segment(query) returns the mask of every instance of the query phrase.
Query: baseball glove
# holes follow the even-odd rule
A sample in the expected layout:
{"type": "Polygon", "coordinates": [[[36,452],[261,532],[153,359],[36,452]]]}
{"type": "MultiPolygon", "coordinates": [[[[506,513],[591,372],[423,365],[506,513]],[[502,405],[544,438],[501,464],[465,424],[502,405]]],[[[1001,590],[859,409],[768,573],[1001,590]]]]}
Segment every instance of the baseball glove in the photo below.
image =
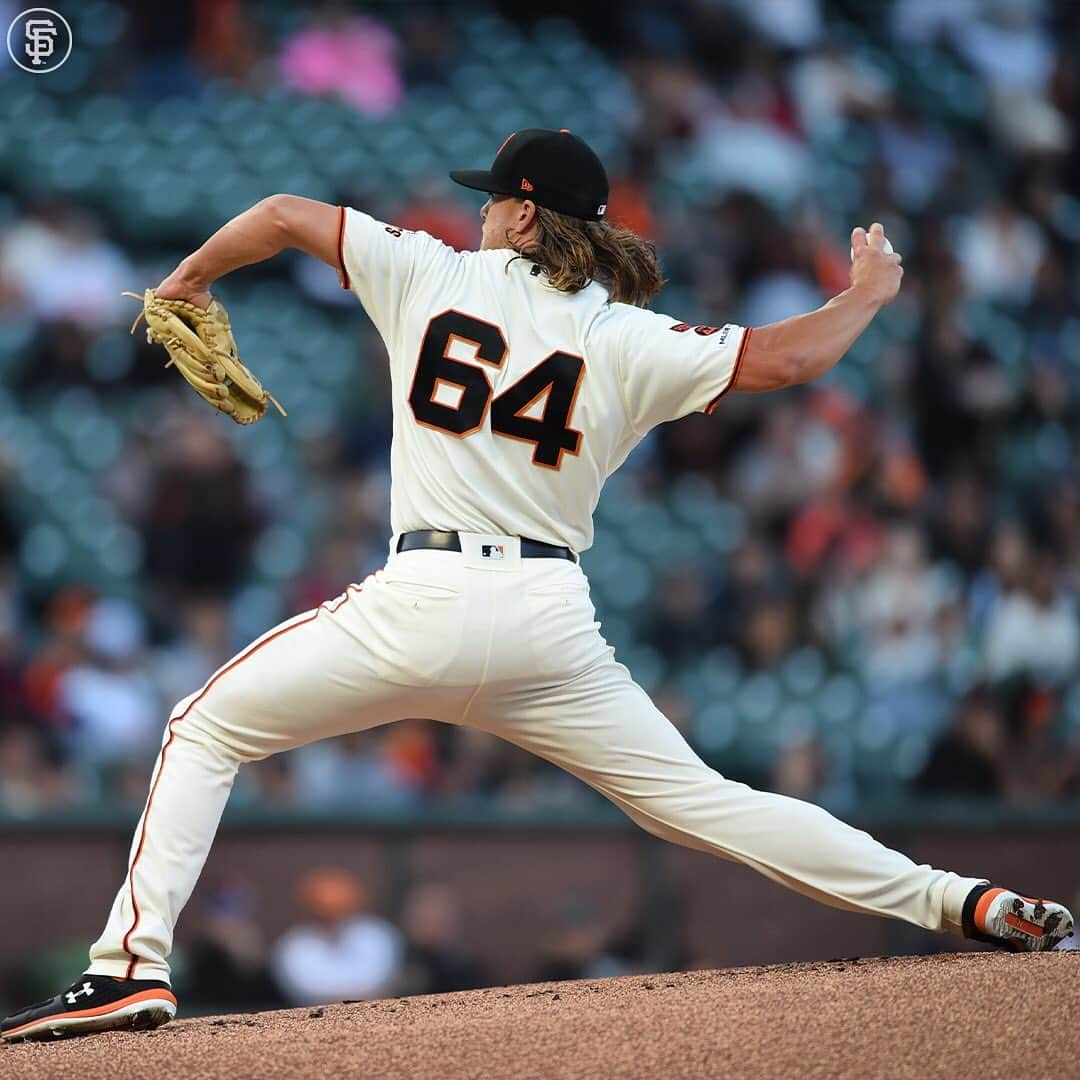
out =
{"type": "Polygon", "coordinates": [[[226,310],[219,301],[213,299],[206,310],[183,300],[158,298],[154,289],[147,289],[143,297],[129,291],[122,294],[143,300],[143,310],[132,325],[132,333],[142,318],[146,318],[148,342],[162,344],[170,356],[167,367],[174,365],[189,384],[202,398],[240,424],[247,425],[261,419],[271,402],[284,417],[286,412],[272,395],[263,388],[259,380],[239,359],[226,310]]]}

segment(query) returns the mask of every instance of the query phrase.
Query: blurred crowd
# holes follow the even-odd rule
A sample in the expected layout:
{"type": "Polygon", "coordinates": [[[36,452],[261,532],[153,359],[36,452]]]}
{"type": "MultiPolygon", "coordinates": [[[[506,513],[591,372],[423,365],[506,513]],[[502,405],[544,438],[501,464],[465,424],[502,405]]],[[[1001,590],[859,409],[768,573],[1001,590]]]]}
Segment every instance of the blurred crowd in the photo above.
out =
{"type": "MultiPolygon", "coordinates": [[[[457,886],[436,877],[417,879],[387,913],[362,877],[337,865],[315,866],[300,875],[291,886],[292,918],[278,934],[268,933],[264,897],[242,874],[228,874],[201,884],[185,920],[186,930],[171,957],[174,985],[190,1013],[251,1011],[469,990],[492,985],[496,978],[484,957],[491,959],[457,886]]],[[[584,895],[567,894],[549,909],[536,910],[536,928],[521,975],[526,982],[618,976],[651,970],[654,963],[639,918],[615,918],[584,895]]],[[[0,970],[0,1001],[43,994],[54,975],[86,950],[83,942],[60,941],[35,958],[35,964],[0,970]]]]}
{"type": "MultiPolygon", "coordinates": [[[[903,293],[830,380],[783,396],[728,398],[715,416],[691,418],[653,433],[624,470],[637,500],[658,502],[682,478],[739,507],[746,527],[728,559],[670,565],[640,599],[629,642],[657,657],[656,700],[693,740],[696,702],[681,675],[712,655],[732,656],[747,676],[780,672],[810,644],[828,670],[851,673],[876,724],[890,735],[909,726],[927,737],[904,771],[909,791],[1035,802],[1080,795],[1080,456],[1080,143],[1080,9],[1032,0],[895,0],[865,8],[819,0],[588,4],[577,29],[624,79],[632,99],[612,162],[610,214],[657,242],[669,283],[657,307],[690,322],[768,323],[814,307],[847,285],[848,228],[880,219],[906,262],[903,293]]],[[[293,554],[280,527],[300,505],[275,487],[274,466],[244,455],[218,420],[190,406],[152,351],[125,336],[130,310],[118,294],[166,264],[180,240],[147,247],[104,213],[56,192],[8,189],[0,176],[0,338],[27,340],[29,360],[2,378],[17,403],[91,400],[120,411],[135,392],[155,406],[127,426],[96,491],[134,546],[127,589],[49,575],[47,535],[24,513],[15,467],[20,447],[0,438],[0,811],[25,816],[101,800],[139,807],[168,710],[266,625],[252,625],[252,567],[268,560],[296,564],[270,609],[276,619],[322,602],[381,563],[387,539],[387,396],[379,342],[359,311],[351,313],[350,360],[364,375],[363,397],[296,444],[303,505],[318,507],[317,526],[293,554]]],[[[341,3],[263,21],[254,3],[168,4],[169,33],[157,9],[111,5],[120,21],[110,48],[134,98],[194,97],[222,79],[254,95],[281,84],[302,95],[335,97],[388,124],[419,89],[436,94],[468,60],[468,42],[444,5],[408,6],[388,21],[341,3]]],[[[287,808],[411,809],[454,801],[525,812],[588,804],[596,797],[552,767],[477,734],[411,721],[309,748],[242,770],[236,801],[287,808]]],[[[430,924],[447,919],[436,891],[416,898],[407,935],[365,923],[345,935],[368,971],[445,990],[441,963],[462,986],[479,977],[460,958],[410,962],[430,924]]],[[[339,195],[466,248],[479,241],[478,208],[433,177],[395,198],[357,180],[339,195]]],[[[799,730],[748,779],[810,798],[849,804],[859,797],[827,739],[799,730]]],[[[303,978],[321,978],[337,997],[368,992],[335,980],[333,957],[301,927],[277,944],[273,984],[291,1002],[324,1000],[303,978]]],[[[260,282],[290,281],[311,302],[344,317],[331,277],[312,266],[261,271],[260,282]]],[[[314,918],[363,905],[356,885],[338,880],[304,895],[314,918]]],[[[217,917],[227,922],[246,901],[224,888],[217,917]]],[[[196,967],[244,960],[214,955],[212,930],[196,967]]],[[[505,2],[498,10],[529,33],[529,17],[505,2]]]]}

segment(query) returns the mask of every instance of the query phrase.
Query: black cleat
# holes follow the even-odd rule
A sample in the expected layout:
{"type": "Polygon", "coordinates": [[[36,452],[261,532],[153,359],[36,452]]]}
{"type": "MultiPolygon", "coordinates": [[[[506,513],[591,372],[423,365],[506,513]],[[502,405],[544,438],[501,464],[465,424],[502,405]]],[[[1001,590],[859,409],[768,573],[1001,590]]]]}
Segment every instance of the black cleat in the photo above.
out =
{"type": "Polygon", "coordinates": [[[175,1017],[177,1006],[176,999],[167,983],[153,980],[130,980],[86,974],[56,997],[29,1007],[4,1019],[0,1025],[0,1038],[10,1041],[30,1039],[50,1039],[117,1029],[140,1030],[157,1027],[175,1017]]]}

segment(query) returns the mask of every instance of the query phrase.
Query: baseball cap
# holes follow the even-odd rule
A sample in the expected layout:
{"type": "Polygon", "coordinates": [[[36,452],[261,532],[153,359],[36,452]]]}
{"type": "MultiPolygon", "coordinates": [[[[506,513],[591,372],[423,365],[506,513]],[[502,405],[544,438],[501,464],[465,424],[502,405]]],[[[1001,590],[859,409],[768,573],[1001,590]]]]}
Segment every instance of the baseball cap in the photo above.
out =
{"type": "Polygon", "coordinates": [[[599,158],[583,140],[567,130],[525,129],[511,134],[500,147],[490,170],[455,170],[450,172],[451,179],[466,187],[480,191],[530,199],[537,205],[580,219],[599,221],[606,211],[609,187],[606,172],[599,158]]]}

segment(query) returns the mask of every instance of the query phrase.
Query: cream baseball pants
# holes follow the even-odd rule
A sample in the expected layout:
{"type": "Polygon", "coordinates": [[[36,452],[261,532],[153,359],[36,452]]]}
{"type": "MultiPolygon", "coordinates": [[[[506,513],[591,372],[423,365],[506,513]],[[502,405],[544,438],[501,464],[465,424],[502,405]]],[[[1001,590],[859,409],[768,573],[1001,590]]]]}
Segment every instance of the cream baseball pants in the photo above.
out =
{"type": "Polygon", "coordinates": [[[834,907],[903,919],[930,930],[958,929],[965,896],[979,881],[915,863],[813,805],[730,781],[705,764],[632,679],[600,634],[585,577],[577,563],[551,558],[520,559],[515,537],[462,535],[463,552],[420,550],[391,555],[385,568],[336,599],[279,624],[226,664],[202,688],[177,704],[168,722],[146,805],[133,839],[128,870],[101,937],[90,950],[90,974],[166,980],[175,924],[201,873],[239,766],[316,740],[416,717],[480,728],[546,758],[592,786],[651,834],[748,865],[780,884],[834,907]]]}

